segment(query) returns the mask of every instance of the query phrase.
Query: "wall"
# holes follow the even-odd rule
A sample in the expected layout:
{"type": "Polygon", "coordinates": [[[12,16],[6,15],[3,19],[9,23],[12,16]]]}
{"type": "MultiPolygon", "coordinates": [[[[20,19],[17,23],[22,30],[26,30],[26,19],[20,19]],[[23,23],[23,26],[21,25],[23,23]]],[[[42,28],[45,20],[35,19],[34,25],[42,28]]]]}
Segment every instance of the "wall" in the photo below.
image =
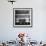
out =
{"type": "Polygon", "coordinates": [[[19,32],[24,32],[30,34],[31,39],[39,41],[44,40],[42,41],[46,40],[46,1],[44,0],[17,0],[16,3],[15,2],[13,6],[10,2],[9,2],[6,0],[0,0],[0,41],[5,40],[5,41],[8,40],[15,40],[16,39],[19,32]],[[13,25],[13,8],[33,8],[33,27],[31,28],[14,28],[13,25]]]}

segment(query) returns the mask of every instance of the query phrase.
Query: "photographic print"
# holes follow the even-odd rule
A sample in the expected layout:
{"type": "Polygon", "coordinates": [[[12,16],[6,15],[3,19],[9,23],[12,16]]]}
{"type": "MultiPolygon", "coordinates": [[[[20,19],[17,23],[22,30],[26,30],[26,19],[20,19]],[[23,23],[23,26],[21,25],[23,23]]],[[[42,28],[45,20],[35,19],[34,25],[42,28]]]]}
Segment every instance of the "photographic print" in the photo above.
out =
{"type": "Polygon", "coordinates": [[[13,26],[16,27],[32,27],[32,8],[14,8],[13,11],[13,26]]]}

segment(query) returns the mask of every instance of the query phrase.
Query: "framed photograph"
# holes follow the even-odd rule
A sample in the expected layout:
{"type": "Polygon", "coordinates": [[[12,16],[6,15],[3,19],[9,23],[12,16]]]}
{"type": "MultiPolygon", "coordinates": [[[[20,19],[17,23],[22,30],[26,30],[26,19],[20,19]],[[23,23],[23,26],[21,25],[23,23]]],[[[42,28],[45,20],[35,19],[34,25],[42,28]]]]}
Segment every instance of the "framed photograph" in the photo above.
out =
{"type": "Polygon", "coordinates": [[[13,8],[13,26],[16,27],[32,27],[32,8],[13,8]]]}

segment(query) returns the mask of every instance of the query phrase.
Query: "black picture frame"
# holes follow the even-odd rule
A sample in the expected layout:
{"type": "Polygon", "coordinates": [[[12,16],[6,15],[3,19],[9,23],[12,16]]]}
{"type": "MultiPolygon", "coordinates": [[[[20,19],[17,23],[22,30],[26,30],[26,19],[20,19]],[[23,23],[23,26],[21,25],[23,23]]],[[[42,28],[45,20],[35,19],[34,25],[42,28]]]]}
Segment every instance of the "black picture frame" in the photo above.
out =
{"type": "Polygon", "coordinates": [[[13,27],[20,27],[18,28],[23,27],[32,27],[33,25],[33,9],[31,8],[13,8],[13,27]]]}

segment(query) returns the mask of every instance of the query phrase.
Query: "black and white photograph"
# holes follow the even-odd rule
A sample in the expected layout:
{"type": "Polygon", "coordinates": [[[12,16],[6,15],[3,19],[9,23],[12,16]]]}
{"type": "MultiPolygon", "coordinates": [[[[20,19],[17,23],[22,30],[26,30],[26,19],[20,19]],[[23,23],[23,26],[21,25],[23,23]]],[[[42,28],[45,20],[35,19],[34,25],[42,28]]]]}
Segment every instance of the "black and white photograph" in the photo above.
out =
{"type": "Polygon", "coordinates": [[[32,27],[32,8],[14,8],[13,11],[13,26],[16,27],[32,27]]]}
{"type": "Polygon", "coordinates": [[[0,0],[0,46],[46,46],[46,0],[0,0]]]}

